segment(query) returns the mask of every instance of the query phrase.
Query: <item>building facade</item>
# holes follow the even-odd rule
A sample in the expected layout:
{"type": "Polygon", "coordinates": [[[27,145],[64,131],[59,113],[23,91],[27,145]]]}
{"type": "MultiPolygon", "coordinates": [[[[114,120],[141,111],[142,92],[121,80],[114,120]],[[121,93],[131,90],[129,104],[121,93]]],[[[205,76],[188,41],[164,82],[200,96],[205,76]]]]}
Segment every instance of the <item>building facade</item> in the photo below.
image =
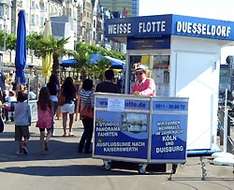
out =
{"type": "Polygon", "coordinates": [[[91,0],[83,0],[83,10],[81,14],[81,30],[82,40],[80,41],[84,41],[88,43],[92,43],[92,36],[93,20],[93,5],[91,0]]]}
{"type": "Polygon", "coordinates": [[[12,16],[11,28],[11,32],[16,33],[18,20],[18,14],[19,10],[24,9],[26,14],[26,24],[27,34],[34,32],[40,33],[43,31],[44,27],[45,20],[50,18],[52,16],[62,16],[63,14],[63,0],[12,0],[11,14],[12,16]]]}
{"type": "Polygon", "coordinates": [[[11,13],[12,1],[10,0],[0,0],[0,30],[5,31],[7,33],[11,32],[11,13]]]}
{"type": "Polygon", "coordinates": [[[139,14],[139,0],[100,0],[101,7],[102,6],[108,9],[113,13],[114,17],[123,17],[134,16],[138,16],[139,14]]]}
{"type": "MultiPolygon", "coordinates": [[[[0,30],[6,31],[8,33],[16,33],[17,29],[18,19],[18,13],[21,9],[25,10],[27,35],[33,32],[42,33],[44,29],[44,25],[46,20],[51,20],[52,30],[53,35],[58,38],[69,38],[69,42],[68,49],[74,49],[75,44],[79,42],[85,42],[91,44],[98,44],[102,46],[109,47],[113,47],[106,40],[104,37],[104,19],[111,18],[111,13],[108,9],[101,5],[101,0],[0,0],[0,30]]],[[[122,1],[123,2],[117,5],[125,8],[125,14],[128,15],[128,9],[130,10],[128,3],[122,1]]],[[[7,57],[7,52],[3,52],[4,56],[7,57]]],[[[6,62],[5,60],[9,60],[11,59],[7,58],[3,61],[6,62]]],[[[14,56],[12,53],[12,57],[14,56]]]]}

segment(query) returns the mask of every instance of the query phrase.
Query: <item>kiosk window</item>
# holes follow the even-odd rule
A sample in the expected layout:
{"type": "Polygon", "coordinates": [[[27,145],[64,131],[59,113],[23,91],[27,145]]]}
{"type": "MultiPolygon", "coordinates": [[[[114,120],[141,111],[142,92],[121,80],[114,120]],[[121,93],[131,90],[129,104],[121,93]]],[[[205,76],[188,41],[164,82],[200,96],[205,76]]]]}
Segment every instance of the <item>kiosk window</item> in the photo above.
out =
{"type": "Polygon", "coordinates": [[[132,85],[135,81],[135,75],[134,71],[137,64],[143,64],[147,66],[149,68],[150,72],[148,73],[149,77],[153,78],[155,80],[156,88],[156,95],[159,96],[169,96],[170,71],[169,68],[170,59],[170,55],[131,55],[129,61],[130,61],[129,68],[129,79],[128,92],[132,93],[131,92],[131,87],[132,85]]]}
{"type": "Polygon", "coordinates": [[[142,64],[146,65],[149,69],[151,69],[150,64],[150,55],[133,55],[135,56],[130,56],[129,73],[129,84],[128,88],[129,86],[128,92],[132,93],[131,92],[131,88],[136,79],[135,76],[135,72],[134,72],[136,67],[138,64],[142,64]]]}
{"type": "Polygon", "coordinates": [[[170,56],[168,55],[154,55],[153,58],[153,66],[152,77],[155,81],[156,87],[156,92],[157,96],[169,96],[169,92],[170,72],[169,68],[170,56]]]}

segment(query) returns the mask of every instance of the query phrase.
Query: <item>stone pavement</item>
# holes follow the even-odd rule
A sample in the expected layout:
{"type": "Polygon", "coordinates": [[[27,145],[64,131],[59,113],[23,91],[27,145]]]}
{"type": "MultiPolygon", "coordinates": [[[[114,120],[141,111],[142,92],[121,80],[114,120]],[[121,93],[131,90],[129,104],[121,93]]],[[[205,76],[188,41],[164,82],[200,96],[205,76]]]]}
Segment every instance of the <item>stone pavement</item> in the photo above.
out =
{"type": "Polygon", "coordinates": [[[173,175],[172,181],[168,181],[168,174],[160,174],[152,173],[144,175],[140,175],[135,171],[115,169],[107,172],[102,166],[102,160],[96,159],[92,159],[91,155],[77,154],[78,142],[82,132],[82,126],[80,122],[74,123],[74,131],[75,137],[61,137],[62,133],[61,120],[56,121],[55,137],[52,137],[49,146],[49,153],[45,155],[40,155],[39,142],[39,132],[37,128],[33,126],[30,127],[31,135],[29,146],[30,151],[27,156],[18,156],[15,154],[17,146],[13,139],[14,135],[14,126],[11,124],[6,125],[5,132],[0,135],[0,182],[1,190],[37,190],[41,189],[48,190],[83,190],[81,189],[89,190],[93,189],[98,190],[112,190],[124,189],[133,190],[140,189],[155,190],[159,189],[168,190],[174,189],[183,190],[195,190],[199,189],[212,190],[226,190],[234,189],[234,175],[231,167],[221,166],[214,166],[207,163],[207,170],[208,174],[206,182],[201,180],[201,172],[199,158],[188,158],[186,164],[179,166],[175,175],[173,175]]]}

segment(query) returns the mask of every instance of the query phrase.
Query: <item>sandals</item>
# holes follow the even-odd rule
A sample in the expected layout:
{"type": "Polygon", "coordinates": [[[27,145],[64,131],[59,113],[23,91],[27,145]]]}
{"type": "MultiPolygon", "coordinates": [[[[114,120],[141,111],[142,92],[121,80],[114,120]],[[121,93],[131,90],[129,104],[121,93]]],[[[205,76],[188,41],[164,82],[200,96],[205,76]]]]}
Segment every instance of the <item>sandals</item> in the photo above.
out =
{"type": "Polygon", "coordinates": [[[63,134],[62,137],[75,137],[75,135],[71,132],[69,132],[68,136],[67,134],[63,134]]]}
{"type": "Polygon", "coordinates": [[[74,137],[75,135],[71,132],[70,131],[68,136],[70,137],[74,137]]]}

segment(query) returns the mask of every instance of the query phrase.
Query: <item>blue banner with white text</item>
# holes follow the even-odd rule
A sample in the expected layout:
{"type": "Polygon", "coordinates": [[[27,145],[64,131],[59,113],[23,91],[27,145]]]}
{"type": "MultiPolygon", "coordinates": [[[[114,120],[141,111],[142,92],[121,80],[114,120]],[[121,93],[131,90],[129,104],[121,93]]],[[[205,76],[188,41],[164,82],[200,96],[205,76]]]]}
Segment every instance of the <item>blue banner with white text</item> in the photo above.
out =
{"type": "Polygon", "coordinates": [[[184,98],[160,98],[156,97],[142,98],[135,96],[123,97],[118,95],[114,96],[113,93],[110,97],[102,96],[95,97],[95,114],[94,147],[94,156],[100,158],[121,159],[124,161],[134,159],[145,160],[160,163],[174,162],[178,163],[185,162],[186,158],[187,125],[188,99],[184,98]]]}
{"type": "Polygon", "coordinates": [[[167,15],[144,16],[138,17],[132,17],[117,19],[111,19],[105,20],[105,29],[104,33],[106,37],[111,38],[121,37],[133,38],[131,37],[144,39],[149,38],[157,38],[162,39],[166,36],[173,36],[171,35],[182,36],[200,38],[204,38],[221,40],[225,40],[234,41],[234,22],[222,20],[194,17],[169,14],[167,15]]]}
{"type": "Polygon", "coordinates": [[[187,102],[173,101],[153,101],[152,128],[152,134],[151,157],[152,160],[162,160],[181,161],[186,160],[186,152],[187,130],[187,114],[188,106],[187,102]]]}
{"type": "MultiPolygon", "coordinates": [[[[94,154],[101,156],[122,157],[140,159],[147,159],[148,143],[148,130],[149,114],[144,112],[140,113],[135,113],[134,110],[140,110],[144,111],[149,109],[149,101],[143,100],[138,100],[124,99],[124,110],[120,111],[102,110],[97,110],[95,117],[95,145],[94,154]],[[129,109],[134,111],[124,111],[129,109]]],[[[108,108],[108,99],[96,98],[96,104],[97,108],[104,108],[100,105],[106,105],[106,108],[108,108]]]]}

